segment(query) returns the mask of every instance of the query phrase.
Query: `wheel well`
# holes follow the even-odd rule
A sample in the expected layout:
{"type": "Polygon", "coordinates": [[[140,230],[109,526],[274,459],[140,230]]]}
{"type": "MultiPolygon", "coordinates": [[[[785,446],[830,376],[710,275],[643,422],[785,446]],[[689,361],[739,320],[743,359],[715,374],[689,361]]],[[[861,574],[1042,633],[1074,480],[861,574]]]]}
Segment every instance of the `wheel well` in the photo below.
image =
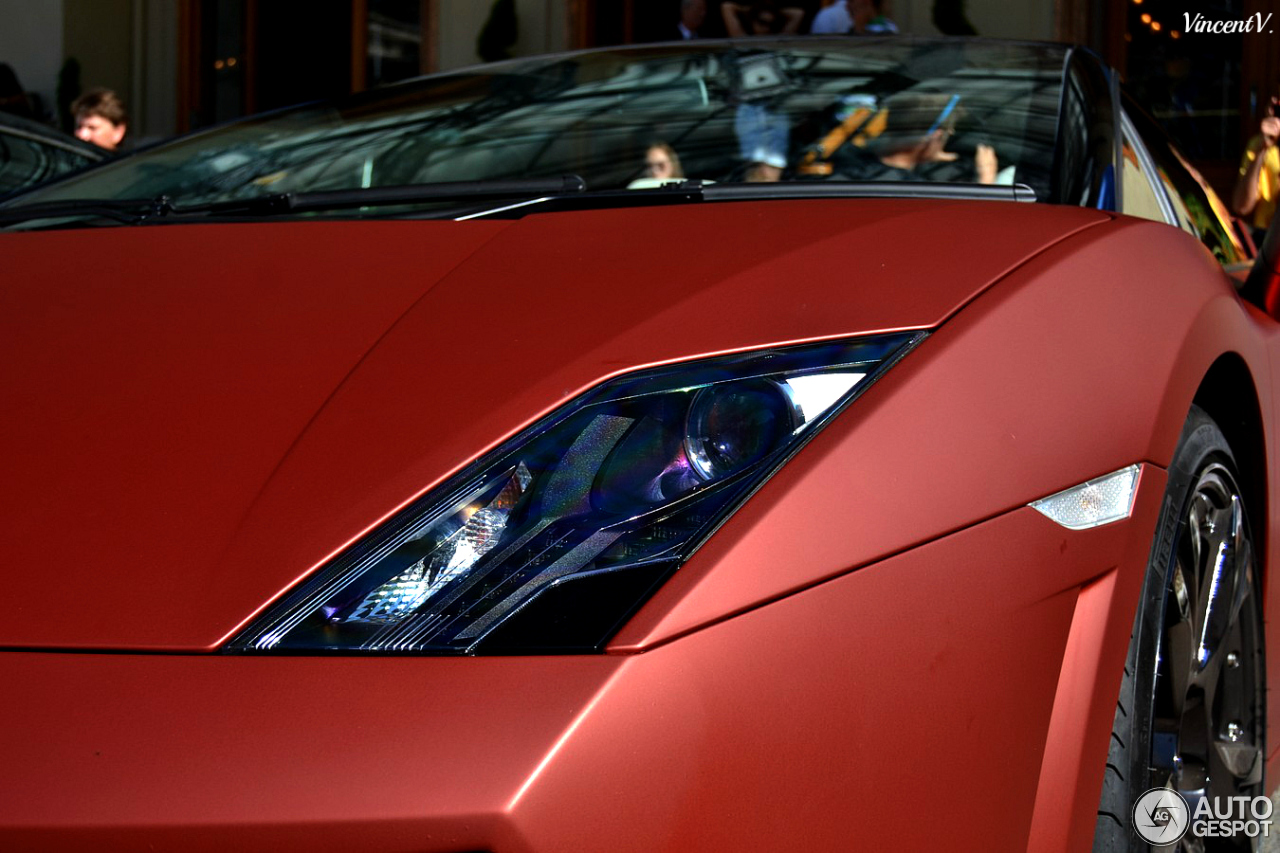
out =
{"type": "Polygon", "coordinates": [[[1266,445],[1262,418],[1254,381],[1248,366],[1240,356],[1234,353],[1226,353],[1217,359],[1205,376],[1195,395],[1194,402],[1215,420],[1237,457],[1238,477],[1253,520],[1253,534],[1260,562],[1264,567],[1262,583],[1265,590],[1269,579],[1265,560],[1268,526],[1266,445]]]}

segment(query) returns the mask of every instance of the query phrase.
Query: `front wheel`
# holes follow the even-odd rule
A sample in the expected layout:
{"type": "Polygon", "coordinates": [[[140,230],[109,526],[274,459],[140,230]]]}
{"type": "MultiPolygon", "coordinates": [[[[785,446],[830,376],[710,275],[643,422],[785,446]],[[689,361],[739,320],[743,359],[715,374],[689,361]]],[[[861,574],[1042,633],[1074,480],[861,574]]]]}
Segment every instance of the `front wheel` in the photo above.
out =
{"type": "Polygon", "coordinates": [[[1134,806],[1155,803],[1161,796],[1141,797],[1153,788],[1177,791],[1188,806],[1184,819],[1194,814],[1201,800],[1226,805],[1228,798],[1263,795],[1265,717],[1264,652],[1259,582],[1247,511],[1238,483],[1234,457],[1219,428],[1204,411],[1194,407],[1185,425],[1174,459],[1134,627],[1115,716],[1095,838],[1094,853],[1138,850],[1231,851],[1252,849],[1254,841],[1244,835],[1202,838],[1188,831],[1172,846],[1147,841],[1161,832],[1174,835],[1179,814],[1134,806]]]}

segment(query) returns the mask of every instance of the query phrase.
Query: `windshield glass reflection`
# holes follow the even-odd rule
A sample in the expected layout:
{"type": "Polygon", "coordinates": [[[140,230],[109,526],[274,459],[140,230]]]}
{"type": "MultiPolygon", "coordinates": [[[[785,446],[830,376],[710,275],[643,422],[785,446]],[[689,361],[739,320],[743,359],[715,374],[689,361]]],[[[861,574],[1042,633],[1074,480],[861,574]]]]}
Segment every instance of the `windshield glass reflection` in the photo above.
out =
{"type": "Polygon", "coordinates": [[[653,187],[687,178],[718,182],[838,180],[1026,184],[1049,201],[1064,51],[1054,46],[897,39],[808,39],[649,47],[522,60],[434,76],[358,95],[334,104],[299,107],[199,133],[26,196],[20,203],[72,199],[150,199],[165,195],[179,205],[241,200],[263,195],[449,182],[581,175],[591,190],[653,187]]]}

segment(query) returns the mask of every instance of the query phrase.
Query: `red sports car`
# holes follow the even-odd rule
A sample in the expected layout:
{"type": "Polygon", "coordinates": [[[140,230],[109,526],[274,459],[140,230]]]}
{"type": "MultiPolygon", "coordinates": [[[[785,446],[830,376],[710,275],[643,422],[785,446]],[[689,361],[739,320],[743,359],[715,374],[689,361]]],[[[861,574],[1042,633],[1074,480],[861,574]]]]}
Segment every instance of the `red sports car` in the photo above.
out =
{"type": "Polygon", "coordinates": [[[0,208],[3,616],[0,622],[0,850],[472,851],[985,850],[1248,849],[1264,828],[1267,721],[1264,624],[1280,605],[1268,572],[1280,559],[1274,504],[1280,326],[1265,311],[1274,264],[1251,262],[1220,202],[1090,53],[1062,46],[949,40],[808,38],[673,44],[566,54],[481,67],[258,117],[183,138],[25,195],[0,208]]]}

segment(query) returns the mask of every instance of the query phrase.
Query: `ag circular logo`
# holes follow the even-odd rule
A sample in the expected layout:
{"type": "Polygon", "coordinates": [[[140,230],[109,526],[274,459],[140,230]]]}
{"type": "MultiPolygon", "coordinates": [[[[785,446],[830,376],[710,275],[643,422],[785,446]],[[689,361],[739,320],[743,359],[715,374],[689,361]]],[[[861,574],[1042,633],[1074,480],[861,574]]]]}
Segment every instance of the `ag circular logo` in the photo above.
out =
{"type": "Polygon", "coordinates": [[[1152,845],[1170,845],[1179,841],[1187,831],[1190,823],[1190,810],[1184,798],[1177,791],[1167,788],[1157,788],[1146,791],[1135,803],[1133,813],[1133,826],[1142,839],[1152,845]]]}

